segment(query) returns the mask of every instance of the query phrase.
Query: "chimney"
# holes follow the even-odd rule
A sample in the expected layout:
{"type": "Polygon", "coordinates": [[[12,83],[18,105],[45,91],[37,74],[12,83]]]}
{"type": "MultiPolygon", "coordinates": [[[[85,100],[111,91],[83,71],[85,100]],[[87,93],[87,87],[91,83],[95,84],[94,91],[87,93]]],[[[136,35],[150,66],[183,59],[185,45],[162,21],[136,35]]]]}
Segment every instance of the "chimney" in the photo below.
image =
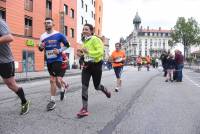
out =
{"type": "Polygon", "coordinates": [[[143,27],[141,25],[140,29],[142,30],[143,27]]]}
{"type": "Polygon", "coordinates": [[[149,26],[147,26],[147,30],[149,31],[149,26]]]}
{"type": "Polygon", "coordinates": [[[159,31],[161,31],[161,27],[159,27],[159,31]]]}

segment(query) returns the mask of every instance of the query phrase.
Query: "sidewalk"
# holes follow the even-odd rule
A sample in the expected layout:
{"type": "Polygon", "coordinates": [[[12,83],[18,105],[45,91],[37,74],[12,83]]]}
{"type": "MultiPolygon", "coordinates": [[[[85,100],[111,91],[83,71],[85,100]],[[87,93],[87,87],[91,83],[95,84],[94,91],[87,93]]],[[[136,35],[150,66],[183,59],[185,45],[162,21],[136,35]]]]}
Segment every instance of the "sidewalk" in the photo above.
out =
{"type": "MultiPolygon", "coordinates": [[[[26,72],[20,73],[15,73],[15,78],[17,82],[23,82],[33,80],[45,79],[49,78],[49,74],[48,71],[42,71],[38,72],[30,72],[24,73],[26,72]]],[[[71,70],[66,70],[65,76],[70,76],[77,75],[81,74],[81,70],[79,69],[69,69],[71,70]]],[[[3,82],[1,78],[0,79],[0,84],[3,84],[3,82]]]]}

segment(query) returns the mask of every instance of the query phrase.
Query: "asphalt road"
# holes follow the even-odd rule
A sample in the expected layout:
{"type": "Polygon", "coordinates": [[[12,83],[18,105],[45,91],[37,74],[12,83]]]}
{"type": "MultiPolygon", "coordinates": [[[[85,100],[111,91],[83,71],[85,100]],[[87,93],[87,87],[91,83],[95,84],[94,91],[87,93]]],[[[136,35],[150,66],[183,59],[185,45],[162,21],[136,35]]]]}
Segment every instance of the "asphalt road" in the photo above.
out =
{"type": "Polygon", "coordinates": [[[0,134],[199,134],[200,132],[200,83],[200,79],[199,74],[188,70],[184,70],[184,78],[182,83],[170,82],[165,82],[165,79],[160,71],[153,69],[148,71],[144,68],[139,73],[135,67],[125,67],[122,77],[123,83],[121,90],[118,93],[114,92],[115,82],[115,76],[113,70],[103,72],[103,76],[102,83],[108,87],[112,92],[112,97],[108,100],[105,95],[98,91],[94,90],[93,84],[91,81],[89,92],[89,116],[84,118],[79,119],[75,116],[81,107],[81,89],[80,76],[73,76],[65,77],[65,80],[69,82],[70,88],[66,95],[66,98],[63,102],[59,101],[59,95],[57,96],[56,109],[50,112],[45,111],[49,98],[49,80],[42,80],[29,82],[19,85],[23,86],[28,99],[31,100],[31,104],[30,113],[24,116],[19,116],[20,108],[20,103],[15,94],[10,91],[3,85],[0,86],[0,134]]]}

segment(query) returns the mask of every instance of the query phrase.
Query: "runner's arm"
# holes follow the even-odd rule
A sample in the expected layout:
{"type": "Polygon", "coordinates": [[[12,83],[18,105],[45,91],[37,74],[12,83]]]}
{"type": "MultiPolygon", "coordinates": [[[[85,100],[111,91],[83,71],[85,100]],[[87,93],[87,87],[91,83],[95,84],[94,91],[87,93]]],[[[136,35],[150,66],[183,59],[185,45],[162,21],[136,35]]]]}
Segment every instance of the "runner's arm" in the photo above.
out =
{"type": "Polygon", "coordinates": [[[59,51],[60,53],[70,47],[70,43],[69,43],[66,38],[62,33],[61,35],[61,42],[62,42],[64,46],[59,49],[59,51]]]}
{"type": "Polygon", "coordinates": [[[0,21],[0,45],[2,45],[12,42],[14,39],[12,35],[9,30],[8,26],[7,26],[6,22],[2,21],[0,21]]]}
{"type": "Polygon", "coordinates": [[[39,51],[43,52],[41,51],[43,51],[45,46],[43,45],[45,45],[43,41],[42,42],[42,37],[40,37],[40,40],[38,46],[39,51]]]}
{"type": "Polygon", "coordinates": [[[14,39],[12,35],[11,34],[7,34],[7,35],[0,36],[0,45],[2,45],[12,42],[14,39]]]}

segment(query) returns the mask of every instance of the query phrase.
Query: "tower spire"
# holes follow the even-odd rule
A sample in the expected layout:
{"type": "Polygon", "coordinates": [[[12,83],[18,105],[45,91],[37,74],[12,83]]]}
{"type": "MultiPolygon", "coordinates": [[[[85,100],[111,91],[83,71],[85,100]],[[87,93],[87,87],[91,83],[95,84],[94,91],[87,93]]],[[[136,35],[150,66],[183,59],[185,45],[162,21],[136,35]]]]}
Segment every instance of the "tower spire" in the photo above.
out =
{"type": "Polygon", "coordinates": [[[138,11],[137,11],[134,19],[133,20],[134,29],[137,30],[139,30],[139,27],[141,23],[141,19],[139,15],[138,16],[138,11]]]}

